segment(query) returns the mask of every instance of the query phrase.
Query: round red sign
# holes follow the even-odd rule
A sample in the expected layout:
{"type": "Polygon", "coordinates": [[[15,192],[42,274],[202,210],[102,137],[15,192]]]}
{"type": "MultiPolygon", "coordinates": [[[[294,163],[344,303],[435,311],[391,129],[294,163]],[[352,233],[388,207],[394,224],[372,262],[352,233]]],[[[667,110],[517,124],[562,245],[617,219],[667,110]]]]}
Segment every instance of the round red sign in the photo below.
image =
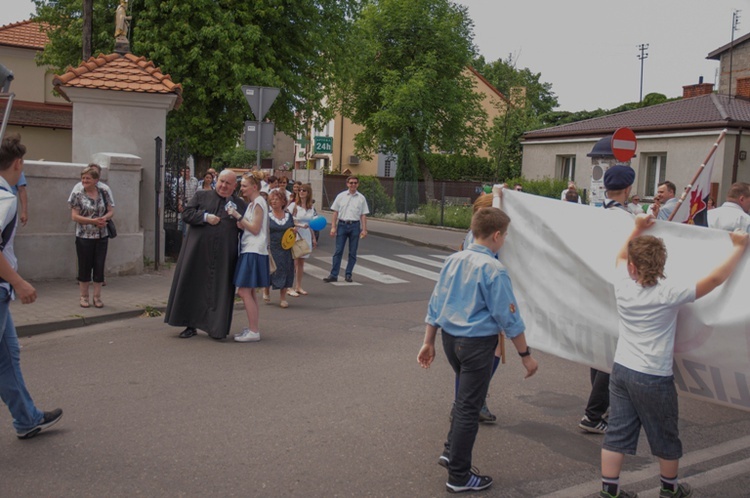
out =
{"type": "Polygon", "coordinates": [[[612,153],[617,160],[623,162],[628,162],[635,155],[637,144],[636,136],[630,128],[624,127],[616,130],[612,136],[611,145],[612,153]]]}

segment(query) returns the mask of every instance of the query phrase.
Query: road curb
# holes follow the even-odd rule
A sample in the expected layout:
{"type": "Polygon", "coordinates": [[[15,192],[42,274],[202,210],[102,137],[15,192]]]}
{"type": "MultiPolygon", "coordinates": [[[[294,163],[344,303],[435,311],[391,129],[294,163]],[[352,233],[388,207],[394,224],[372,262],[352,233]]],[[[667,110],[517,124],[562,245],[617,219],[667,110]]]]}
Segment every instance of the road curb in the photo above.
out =
{"type": "MultiPolygon", "coordinates": [[[[145,309],[137,309],[135,310],[121,311],[93,316],[87,317],[76,317],[60,321],[35,323],[31,324],[16,326],[17,337],[31,337],[38,334],[87,326],[138,317],[144,314],[145,309]]],[[[163,314],[166,310],[166,306],[161,307],[150,307],[163,314]]]]}

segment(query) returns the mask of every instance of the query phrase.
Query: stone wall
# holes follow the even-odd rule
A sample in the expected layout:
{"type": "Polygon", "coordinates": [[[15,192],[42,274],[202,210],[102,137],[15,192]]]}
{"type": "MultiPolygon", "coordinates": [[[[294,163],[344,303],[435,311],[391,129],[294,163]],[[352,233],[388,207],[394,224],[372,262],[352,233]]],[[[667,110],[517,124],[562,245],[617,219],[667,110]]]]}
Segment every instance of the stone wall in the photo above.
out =
{"type": "MultiPolygon", "coordinates": [[[[75,246],[75,224],[71,218],[71,210],[67,202],[72,189],[80,180],[80,173],[87,164],[40,161],[24,161],[24,171],[27,179],[28,209],[29,219],[26,226],[19,226],[14,244],[19,266],[19,272],[26,280],[41,280],[70,277],[72,284],[77,274],[77,262],[75,246]]],[[[102,181],[111,187],[115,201],[115,221],[118,231],[118,237],[110,241],[104,274],[111,275],[139,274],[143,272],[143,231],[139,222],[141,201],[139,193],[142,180],[141,158],[132,155],[103,153],[94,155],[93,160],[102,166],[102,181]]]]}

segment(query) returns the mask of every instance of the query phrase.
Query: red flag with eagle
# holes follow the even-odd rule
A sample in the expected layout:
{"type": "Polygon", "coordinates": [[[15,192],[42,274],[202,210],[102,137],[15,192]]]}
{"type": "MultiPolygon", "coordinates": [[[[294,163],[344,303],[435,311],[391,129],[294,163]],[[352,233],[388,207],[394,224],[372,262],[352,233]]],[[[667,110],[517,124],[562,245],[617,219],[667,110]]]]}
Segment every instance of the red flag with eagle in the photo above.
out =
{"type": "Polygon", "coordinates": [[[723,130],[718,139],[711,149],[705,161],[693,181],[692,187],[688,186],[690,190],[682,194],[677,207],[673,212],[669,219],[670,221],[708,227],[707,216],[708,207],[707,202],[710,194],[711,178],[714,164],[715,152],[722,140],[726,134],[726,130],[723,130]]]}

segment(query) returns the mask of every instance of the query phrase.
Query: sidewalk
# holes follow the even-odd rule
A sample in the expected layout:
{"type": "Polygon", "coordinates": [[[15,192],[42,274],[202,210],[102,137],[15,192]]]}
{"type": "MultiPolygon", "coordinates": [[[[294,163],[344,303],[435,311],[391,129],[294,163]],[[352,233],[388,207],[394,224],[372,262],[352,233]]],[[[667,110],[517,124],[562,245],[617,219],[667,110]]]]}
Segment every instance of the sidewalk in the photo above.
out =
{"type": "MultiPolygon", "coordinates": [[[[164,312],[166,307],[174,270],[174,264],[159,271],[135,276],[107,277],[102,293],[103,308],[99,309],[92,307],[85,309],[80,307],[78,285],[75,279],[30,282],[37,290],[38,298],[35,303],[26,306],[17,300],[11,303],[10,308],[19,336],[29,336],[52,331],[80,327],[110,321],[132,318],[143,315],[146,310],[153,309],[164,312]]],[[[367,219],[369,234],[403,241],[440,250],[455,251],[464,239],[465,231],[456,229],[407,224],[402,222],[367,219]]],[[[329,221],[324,234],[330,229],[331,212],[324,212],[329,221]]]]}

